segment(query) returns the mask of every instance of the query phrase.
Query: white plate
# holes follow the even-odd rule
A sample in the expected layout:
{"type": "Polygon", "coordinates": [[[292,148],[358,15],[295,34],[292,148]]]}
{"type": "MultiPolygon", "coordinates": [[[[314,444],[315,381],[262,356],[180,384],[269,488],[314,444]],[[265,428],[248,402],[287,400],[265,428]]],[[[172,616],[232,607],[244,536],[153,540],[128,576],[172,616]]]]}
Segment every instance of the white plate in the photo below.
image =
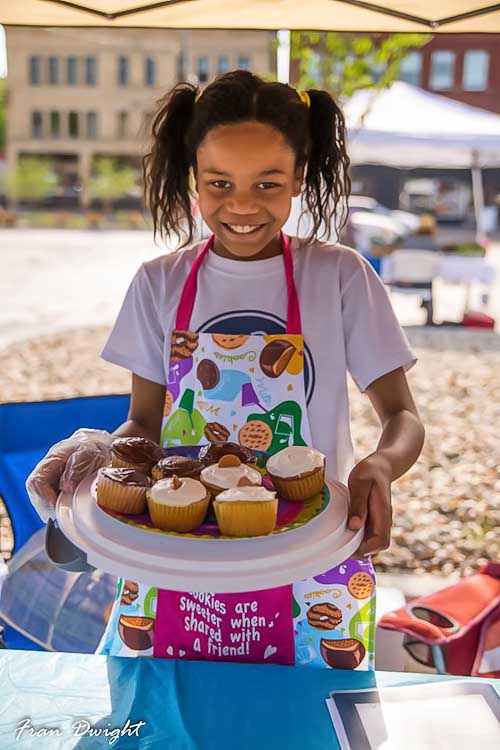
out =
{"type": "Polygon", "coordinates": [[[110,516],[100,509],[90,491],[95,475],[84,479],[74,494],[61,493],[56,510],[59,528],[74,544],[85,552],[89,564],[114,575],[162,588],[183,591],[228,593],[265,589],[287,584],[324,573],[344,561],[357,549],[363,537],[363,529],[352,531],[346,528],[348,501],[348,488],[339,482],[328,480],[331,497],[326,509],[301,527],[277,535],[247,539],[224,539],[223,545],[212,539],[197,539],[163,535],[128,525],[110,516]]]}

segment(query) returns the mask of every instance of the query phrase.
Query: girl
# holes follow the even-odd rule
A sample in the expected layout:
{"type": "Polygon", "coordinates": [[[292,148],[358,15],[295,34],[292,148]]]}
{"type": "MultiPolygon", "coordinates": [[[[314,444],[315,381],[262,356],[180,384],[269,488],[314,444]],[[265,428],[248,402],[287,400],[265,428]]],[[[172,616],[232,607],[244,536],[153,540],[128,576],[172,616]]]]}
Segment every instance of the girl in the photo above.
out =
{"type": "MultiPolygon", "coordinates": [[[[156,231],[179,234],[179,226],[187,226],[187,248],[144,264],[135,275],[102,357],[132,371],[132,390],[129,418],[112,436],[143,436],[167,445],[204,444],[214,439],[233,440],[274,453],[287,444],[311,445],[326,455],[327,475],[348,484],[351,497],[349,528],[358,529],[365,523],[365,535],[356,557],[310,581],[246,595],[198,596],[158,590],[134,581],[121,581],[102,645],[103,653],[244,660],[222,647],[225,621],[243,599],[252,608],[269,602],[284,615],[272,648],[260,649],[258,638],[247,660],[368,668],[373,667],[374,577],[370,556],[389,546],[391,523],[391,483],[409,469],[420,454],[424,432],[404,374],[416,360],[396,320],[383,285],[365,261],[353,249],[316,240],[320,225],[328,232],[345,207],[350,185],[343,115],[326,91],[297,92],[286,84],[265,82],[248,71],[233,71],[212,82],[201,94],[193,85],[179,84],[165,97],[153,123],[153,148],[145,159],[146,186],[156,231]],[[346,377],[347,371],[369,397],[383,429],[377,448],[353,468],[346,377]],[[296,349],[284,378],[255,373],[245,356],[245,350],[261,351],[268,342],[277,340],[296,349]],[[281,232],[289,215],[292,197],[302,194],[313,225],[313,235],[304,242],[281,232]],[[202,217],[212,232],[209,241],[192,243],[194,224],[190,204],[194,185],[202,217]],[[127,639],[121,618],[129,614],[154,627],[153,639],[127,639]],[[249,379],[267,408],[265,416],[241,397],[241,379],[249,379]],[[212,387],[192,358],[196,350],[218,375],[217,398],[210,396],[212,387]],[[185,611],[190,609],[207,622],[201,638],[186,632],[185,611]],[[195,408],[199,416],[196,429],[183,429],[182,415],[195,408]],[[324,647],[325,631],[332,639],[324,647]]],[[[28,491],[37,507],[54,504],[59,487],[71,490],[86,471],[108,460],[111,435],[81,431],[52,450],[28,479],[28,491]]]]}

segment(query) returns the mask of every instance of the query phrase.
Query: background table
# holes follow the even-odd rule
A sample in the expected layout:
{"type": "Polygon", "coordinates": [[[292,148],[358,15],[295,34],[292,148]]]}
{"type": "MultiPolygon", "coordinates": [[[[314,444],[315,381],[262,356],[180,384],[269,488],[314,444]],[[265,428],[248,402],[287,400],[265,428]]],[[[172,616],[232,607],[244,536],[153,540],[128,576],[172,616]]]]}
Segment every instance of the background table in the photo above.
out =
{"type": "MultiPolygon", "coordinates": [[[[185,662],[143,658],[108,658],[102,656],[15,651],[2,651],[0,655],[0,749],[5,750],[97,750],[111,747],[121,750],[297,750],[335,750],[338,746],[325,702],[331,690],[420,683],[436,679],[453,679],[424,674],[372,673],[256,665],[198,662],[185,662]],[[124,737],[110,746],[109,737],[76,737],[70,729],[73,721],[86,720],[94,727],[123,727],[128,718],[131,722],[146,721],[138,736],[124,737]],[[23,736],[16,741],[15,731],[19,721],[30,716],[32,727],[59,727],[63,736],[23,736]]],[[[500,695],[500,681],[492,682],[500,695]]]]}

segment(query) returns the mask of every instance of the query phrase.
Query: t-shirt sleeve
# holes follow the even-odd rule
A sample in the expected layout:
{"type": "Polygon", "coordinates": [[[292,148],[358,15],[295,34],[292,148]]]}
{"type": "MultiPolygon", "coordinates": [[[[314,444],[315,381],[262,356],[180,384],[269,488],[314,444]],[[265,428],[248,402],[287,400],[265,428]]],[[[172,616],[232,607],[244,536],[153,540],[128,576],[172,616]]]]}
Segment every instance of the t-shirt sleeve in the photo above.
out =
{"type": "Polygon", "coordinates": [[[340,277],[343,322],[347,367],[359,389],[363,391],[379,377],[400,367],[407,370],[414,365],[417,360],[399,323],[394,312],[385,286],[370,264],[356,252],[346,249],[342,254],[340,277]]]}
{"type": "Polygon", "coordinates": [[[164,342],[164,332],[161,326],[157,303],[151,283],[145,268],[141,266],[130,284],[116,321],[109,337],[100,356],[105,360],[123,367],[148,380],[164,385],[166,381],[163,358],[164,342]]]}

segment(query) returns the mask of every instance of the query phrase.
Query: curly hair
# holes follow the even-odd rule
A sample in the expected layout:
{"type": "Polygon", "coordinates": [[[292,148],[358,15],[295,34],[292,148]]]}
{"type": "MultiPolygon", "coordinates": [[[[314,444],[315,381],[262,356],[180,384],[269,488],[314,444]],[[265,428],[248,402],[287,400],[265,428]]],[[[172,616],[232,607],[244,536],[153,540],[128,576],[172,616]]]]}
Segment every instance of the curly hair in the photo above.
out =
{"type": "Polygon", "coordinates": [[[197,87],[188,83],[178,83],[161,99],[152,124],[153,143],[150,152],[143,157],[145,198],[153,217],[154,233],[185,235],[186,240],[182,247],[192,242],[195,229],[191,203],[195,197],[192,175],[196,167],[197,149],[211,129],[219,125],[255,121],[270,125],[280,132],[294,152],[296,168],[305,167],[304,186],[302,194],[302,214],[309,212],[313,221],[311,238],[315,237],[322,225],[326,236],[331,232],[332,219],[338,235],[347,221],[347,200],[350,192],[349,159],[346,148],[345,120],[342,111],[329,93],[323,90],[309,89],[310,108],[305,105],[295,89],[286,84],[265,81],[249,71],[235,70],[217,78],[201,92],[197,87]]]}

